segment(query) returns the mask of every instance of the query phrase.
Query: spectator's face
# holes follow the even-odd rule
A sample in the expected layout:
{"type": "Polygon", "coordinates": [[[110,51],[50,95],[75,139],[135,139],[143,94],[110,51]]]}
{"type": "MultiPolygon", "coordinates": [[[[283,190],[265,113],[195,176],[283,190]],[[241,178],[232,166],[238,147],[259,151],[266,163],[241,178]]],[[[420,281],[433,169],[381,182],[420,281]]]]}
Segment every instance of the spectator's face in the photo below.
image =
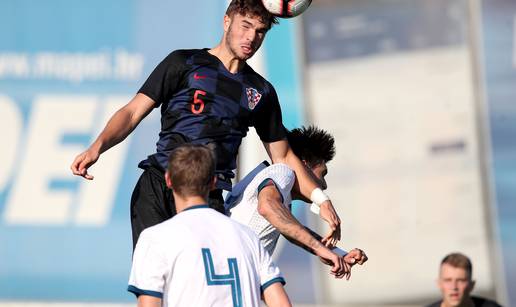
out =
{"type": "Polygon", "coordinates": [[[443,300],[444,306],[448,306],[453,307],[458,306],[469,298],[469,295],[473,287],[474,283],[469,275],[465,269],[451,266],[450,264],[444,263],[441,267],[439,276],[438,285],[442,293],[443,300]]]}
{"type": "Polygon", "coordinates": [[[267,31],[265,25],[258,17],[244,16],[237,13],[230,17],[226,15],[224,19],[225,41],[226,46],[237,59],[245,61],[254,55],[254,54],[260,47],[265,37],[267,31]]]}

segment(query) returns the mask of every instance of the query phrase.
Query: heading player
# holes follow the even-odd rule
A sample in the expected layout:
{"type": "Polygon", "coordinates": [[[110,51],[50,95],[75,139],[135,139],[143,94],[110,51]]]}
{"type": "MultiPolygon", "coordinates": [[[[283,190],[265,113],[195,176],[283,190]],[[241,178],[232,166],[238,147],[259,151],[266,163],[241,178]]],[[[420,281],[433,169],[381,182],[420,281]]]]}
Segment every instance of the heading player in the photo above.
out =
{"type": "Polygon", "coordinates": [[[173,150],[170,155],[168,170],[165,175],[166,185],[172,189],[178,214],[171,219],[143,231],[135,249],[128,290],[138,296],[138,306],[260,306],[260,297],[261,293],[268,306],[291,306],[289,299],[283,288],[284,281],[280,273],[252,230],[208,207],[207,200],[209,192],[215,185],[215,164],[212,151],[205,145],[183,145],[173,150]]]}
{"type": "Polygon", "coordinates": [[[139,167],[144,170],[133,192],[131,200],[131,220],[134,246],[142,230],[172,217],[175,213],[174,208],[165,205],[173,200],[163,179],[169,153],[178,146],[186,143],[214,145],[217,157],[216,173],[218,178],[217,189],[210,193],[209,205],[223,212],[222,189],[230,190],[238,149],[250,126],[254,126],[273,163],[284,163],[294,170],[299,182],[301,194],[308,198],[312,195],[318,195],[317,201],[321,209],[321,217],[328,222],[330,229],[327,237],[334,241],[340,240],[340,220],[330,200],[326,197],[288,145],[277,95],[273,86],[246,63],[260,47],[268,31],[278,20],[266,10],[260,0],[232,0],[223,19],[223,35],[219,44],[210,49],[176,50],[166,57],[155,69],[133,99],[114,114],[96,140],[87,150],[76,157],[71,166],[72,173],[90,180],[94,177],[88,173],[88,168],[96,162],[101,154],[125,139],[154,108],[161,107],[161,130],[157,144],[156,152],[140,163],[139,167]]]}
{"type": "MultiPolygon", "coordinates": [[[[299,192],[299,184],[295,174],[287,165],[279,163],[269,166],[262,163],[236,185],[226,199],[226,211],[229,216],[254,230],[269,253],[273,253],[280,233],[293,243],[302,247],[321,258],[325,263],[333,265],[337,262],[344,261],[343,265],[363,264],[368,258],[362,250],[354,249],[348,253],[340,250],[336,253],[329,250],[322,244],[327,242],[331,249],[334,245],[301,224],[291,213],[291,201],[295,200],[310,201],[299,192]]],[[[308,129],[304,127],[287,132],[287,137],[290,145],[295,153],[299,157],[321,187],[326,188],[327,163],[332,160],[335,154],[334,138],[328,133],[311,125],[308,129]]],[[[350,268],[346,266],[344,275],[349,279],[350,273],[350,268]]]]}

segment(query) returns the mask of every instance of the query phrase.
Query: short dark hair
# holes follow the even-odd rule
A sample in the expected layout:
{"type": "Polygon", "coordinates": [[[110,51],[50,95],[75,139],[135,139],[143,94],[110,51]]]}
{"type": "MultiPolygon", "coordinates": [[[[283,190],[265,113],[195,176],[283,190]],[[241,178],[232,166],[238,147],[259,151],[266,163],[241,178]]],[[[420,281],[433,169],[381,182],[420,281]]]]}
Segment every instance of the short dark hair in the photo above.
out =
{"type": "Polygon", "coordinates": [[[445,264],[451,265],[452,267],[464,269],[468,275],[470,280],[472,277],[472,265],[470,260],[468,257],[461,253],[455,252],[456,253],[451,253],[447,255],[443,258],[441,262],[441,267],[444,263],[445,264]]]}
{"type": "Polygon", "coordinates": [[[334,137],[327,132],[314,126],[297,128],[287,132],[287,138],[290,146],[298,158],[307,162],[310,167],[312,167],[323,162],[327,163],[333,159],[335,155],[335,144],[334,137]]]}
{"type": "Polygon", "coordinates": [[[249,15],[255,17],[259,17],[262,22],[266,25],[268,31],[273,25],[279,23],[278,18],[271,14],[264,6],[261,0],[232,0],[228,7],[225,14],[231,17],[236,13],[244,16],[249,15]]]}
{"type": "Polygon", "coordinates": [[[182,196],[201,196],[205,197],[209,194],[211,187],[210,183],[215,174],[215,156],[213,150],[208,146],[196,144],[183,144],[171,151],[168,163],[168,172],[172,182],[173,190],[178,194],[182,196]]]}

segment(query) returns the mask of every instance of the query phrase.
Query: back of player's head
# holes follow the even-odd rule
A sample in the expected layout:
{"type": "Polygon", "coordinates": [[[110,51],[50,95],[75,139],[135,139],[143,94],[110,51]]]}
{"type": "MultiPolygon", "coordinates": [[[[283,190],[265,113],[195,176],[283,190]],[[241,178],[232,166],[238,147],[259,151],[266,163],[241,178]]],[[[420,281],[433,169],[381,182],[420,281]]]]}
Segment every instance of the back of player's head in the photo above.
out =
{"type": "Polygon", "coordinates": [[[273,25],[279,23],[277,17],[276,17],[266,10],[261,0],[232,0],[228,7],[226,11],[226,15],[230,17],[237,13],[244,16],[249,15],[255,17],[259,17],[262,22],[266,25],[267,29],[270,29],[273,25]]]}
{"type": "Polygon", "coordinates": [[[463,254],[461,253],[450,253],[443,258],[441,262],[441,266],[445,264],[447,264],[451,266],[456,268],[460,268],[465,270],[470,280],[472,277],[472,264],[469,258],[463,254]]]}
{"type": "Polygon", "coordinates": [[[175,192],[182,196],[207,196],[211,188],[211,183],[215,174],[215,156],[213,151],[209,146],[194,144],[183,144],[172,151],[169,156],[168,171],[172,183],[172,187],[175,192]]]}
{"type": "Polygon", "coordinates": [[[324,162],[326,163],[332,160],[335,155],[335,146],[334,137],[327,132],[314,126],[304,127],[294,129],[286,134],[289,144],[293,151],[300,160],[304,160],[311,167],[324,162]]]}

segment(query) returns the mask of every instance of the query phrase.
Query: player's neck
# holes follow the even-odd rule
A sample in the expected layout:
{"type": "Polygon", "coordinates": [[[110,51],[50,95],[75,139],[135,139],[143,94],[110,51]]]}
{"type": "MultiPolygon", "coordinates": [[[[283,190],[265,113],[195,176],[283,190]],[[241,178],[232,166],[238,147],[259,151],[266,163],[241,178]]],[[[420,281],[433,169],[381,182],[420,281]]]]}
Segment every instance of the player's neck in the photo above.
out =
{"type": "Polygon", "coordinates": [[[191,207],[205,204],[209,204],[207,198],[200,196],[190,196],[182,197],[175,193],[173,193],[174,195],[174,199],[177,213],[179,213],[191,207]]]}
{"type": "Polygon", "coordinates": [[[217,57],[222,63],[229,72],[233,74],[237,73],[245,66],[246,62],[239,59],[226,47],[221,43],[213,48],[207,51],[211,54],[217,57]]]}

